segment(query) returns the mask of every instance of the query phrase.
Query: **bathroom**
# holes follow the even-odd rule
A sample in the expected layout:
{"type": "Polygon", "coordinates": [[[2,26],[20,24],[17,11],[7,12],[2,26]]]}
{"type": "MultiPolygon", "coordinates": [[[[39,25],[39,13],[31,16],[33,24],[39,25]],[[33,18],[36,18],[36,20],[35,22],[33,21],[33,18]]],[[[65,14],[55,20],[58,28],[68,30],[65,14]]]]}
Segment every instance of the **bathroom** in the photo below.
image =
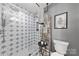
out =
{"type": "Polygon", "coordinates": [[[79,15],[78,17],[79,13],[78,14],[79,10],[79,3],[39,3],[35,2],[37,3],[0,3],[0,56],[79,56],[79,46],[78,48],[79,42],[79,38],[78,40],[79,36],[77,35],[79,35],[79,31],[78,28],[79,30],[78,24],[79,26],[79,15]]]}

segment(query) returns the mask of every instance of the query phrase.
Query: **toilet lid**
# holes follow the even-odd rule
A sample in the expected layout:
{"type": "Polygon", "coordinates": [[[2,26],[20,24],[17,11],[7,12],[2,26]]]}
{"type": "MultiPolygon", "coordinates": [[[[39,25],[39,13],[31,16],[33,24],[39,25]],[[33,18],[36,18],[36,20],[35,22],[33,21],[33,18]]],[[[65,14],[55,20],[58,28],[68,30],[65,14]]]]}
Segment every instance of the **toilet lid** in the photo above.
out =
{"type": "Polygon", "coordinates": [[[65,56],[56,52],[52,52],[51,55],[52,56],[65,56]]]}

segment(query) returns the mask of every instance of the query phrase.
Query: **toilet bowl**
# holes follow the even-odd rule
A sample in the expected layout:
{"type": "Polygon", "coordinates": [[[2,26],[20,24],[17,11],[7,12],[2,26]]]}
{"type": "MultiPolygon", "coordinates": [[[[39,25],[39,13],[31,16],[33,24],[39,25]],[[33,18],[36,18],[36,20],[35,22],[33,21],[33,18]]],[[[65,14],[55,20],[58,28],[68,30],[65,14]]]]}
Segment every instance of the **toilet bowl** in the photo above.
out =
{"type": "Polygon", "coordinates": [[[54,41],[54,45],[56,52],[51,52],[51,56],[64,56],[66,54],[69,43],[67,42],[62,41],[58,40],[54,40],[53,43],[54,41]]]}

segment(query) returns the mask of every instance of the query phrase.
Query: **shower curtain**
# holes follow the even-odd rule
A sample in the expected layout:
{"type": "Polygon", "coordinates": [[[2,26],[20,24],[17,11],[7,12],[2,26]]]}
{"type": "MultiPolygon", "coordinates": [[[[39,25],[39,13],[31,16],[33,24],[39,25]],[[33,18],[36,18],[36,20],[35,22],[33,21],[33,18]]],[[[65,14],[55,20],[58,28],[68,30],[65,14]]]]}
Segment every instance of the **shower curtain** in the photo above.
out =
{"type": "Polygon", "coordinates": [[[31,13],[28,12],[28,11],[21,9],[18,7],[12,4],[4,3],[6,4],[0,4],[0,56],[22,56],[37,55],[38,53],[39,48],[38,45],[38,41],[40,40],[39,37],[39,31],[36,31],[36,21],[40,19],[39,18],[35,16],[31,13]]]}

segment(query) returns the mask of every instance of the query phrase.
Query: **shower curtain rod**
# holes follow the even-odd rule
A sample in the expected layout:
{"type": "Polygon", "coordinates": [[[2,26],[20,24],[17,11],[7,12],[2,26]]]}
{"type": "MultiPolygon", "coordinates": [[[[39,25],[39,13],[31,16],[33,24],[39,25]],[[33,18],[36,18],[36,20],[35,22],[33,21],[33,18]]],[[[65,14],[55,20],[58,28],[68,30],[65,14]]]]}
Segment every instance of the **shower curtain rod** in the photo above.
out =
{"type": "Polygon", "coordinates": [[[35,4],[39,7],[41,6],[37,3],[35,4]]]}

